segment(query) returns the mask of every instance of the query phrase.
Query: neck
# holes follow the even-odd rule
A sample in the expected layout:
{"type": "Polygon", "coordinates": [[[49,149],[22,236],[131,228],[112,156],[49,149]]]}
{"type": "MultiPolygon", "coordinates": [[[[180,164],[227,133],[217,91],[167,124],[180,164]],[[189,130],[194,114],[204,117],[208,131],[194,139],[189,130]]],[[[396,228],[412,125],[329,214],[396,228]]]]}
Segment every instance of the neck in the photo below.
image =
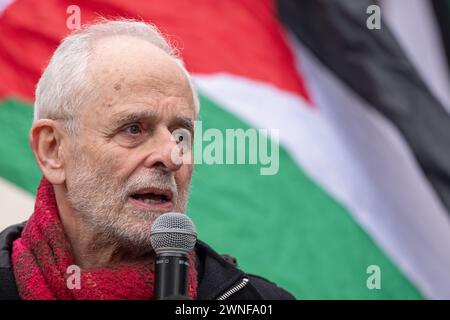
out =
{"type": "Polygon", "coordinates": [[[72,247],[72,254],[77,265],[83,269],[102,268],[124,263],[132,263],[140,261],[145,261],[151,259],[151,256],[147,254],[133,254],[123,246],[99,233],[94,230],[91,225],[82,219],[80,215],[75,213],[67,201],[67,197],[65,196],[63,186],[54,186],[56,200],[60,217],[62,223],[67,237],[72,247]]]}

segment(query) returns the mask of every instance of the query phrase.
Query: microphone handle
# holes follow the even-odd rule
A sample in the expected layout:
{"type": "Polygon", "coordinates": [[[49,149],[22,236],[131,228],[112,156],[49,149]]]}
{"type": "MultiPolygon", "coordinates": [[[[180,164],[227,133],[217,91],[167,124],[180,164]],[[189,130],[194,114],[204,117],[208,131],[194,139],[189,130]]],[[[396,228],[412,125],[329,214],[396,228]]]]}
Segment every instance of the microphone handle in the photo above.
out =
{"type": "Polygon", "coordinates": [[[170,252],[168,253],[160,253],[156,255],[155,266],[155,291],[156,299],[160,300],[169,299],[173,299],[173,297],[186,297],[188,300],[187,294],[189,259],[186,254],[170,252]]]}

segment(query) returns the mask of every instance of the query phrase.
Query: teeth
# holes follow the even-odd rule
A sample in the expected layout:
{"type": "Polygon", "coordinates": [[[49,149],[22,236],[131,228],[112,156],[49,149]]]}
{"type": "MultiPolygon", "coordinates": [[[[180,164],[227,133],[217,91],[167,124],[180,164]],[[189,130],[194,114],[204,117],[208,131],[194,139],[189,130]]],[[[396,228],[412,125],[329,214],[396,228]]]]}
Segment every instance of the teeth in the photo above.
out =
{"type": "Polygon", "coordinates": [[[144,203],[149,204],[161,203],[162,202],[161,200],[151,199],[146,198],[142,200],[144,203]]]}

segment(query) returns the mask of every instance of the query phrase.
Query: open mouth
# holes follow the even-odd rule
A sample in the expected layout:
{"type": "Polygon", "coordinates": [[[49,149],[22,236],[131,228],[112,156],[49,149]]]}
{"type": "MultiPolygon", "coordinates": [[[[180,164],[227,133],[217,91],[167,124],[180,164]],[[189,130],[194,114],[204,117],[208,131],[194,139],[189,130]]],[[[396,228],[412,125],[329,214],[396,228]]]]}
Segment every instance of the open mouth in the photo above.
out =
{"type": "Polygon", "coordinates": [[[173,196],[171,191],[167,190],[163,190],[152,188],[150,189],[141,190],[131,195],[130,198],[136,203],[149,208],[152,207],[172,207],[172,200],[173,196]]]}

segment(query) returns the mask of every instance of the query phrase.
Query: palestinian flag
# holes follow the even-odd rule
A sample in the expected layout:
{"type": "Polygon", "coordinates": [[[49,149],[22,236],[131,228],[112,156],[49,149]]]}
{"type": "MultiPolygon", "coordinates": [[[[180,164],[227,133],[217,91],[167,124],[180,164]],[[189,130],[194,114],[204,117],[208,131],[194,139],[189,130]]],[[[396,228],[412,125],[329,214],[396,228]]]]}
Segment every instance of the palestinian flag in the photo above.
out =
{"type": "Polygon", "coordinates": [[[435,1],[301,0],[238,0],[216,1],[205,0],[101,1],[16,0],[0,2],[0,177],[0,223],[2,227],[26,219],[32,211],[34,194],[41,176],[28,145],[28,133],[31,123],[35,84],[60,40],[70,32],[66,23],[70,4],[79,6],[83,25],[101,16],[144,19],[157,25],[179,49],[200,93],[202,129],[279,129],[279,169],[276,175],[260,175],[260,167],[255,165],[196,165],[188,213],[196,223],[200,237],[219,251],[236,256],[241,269],[267,277],[294,293],[300,299],[393,299],[450,298],[450,146],[449,23],[450,1],[435,1]],[[381,29],[369,29],[367,7],[378,4],[381,10],[381,29]],[[378,286],[371,287],[372,270],[378,270],[378,286]]]}

